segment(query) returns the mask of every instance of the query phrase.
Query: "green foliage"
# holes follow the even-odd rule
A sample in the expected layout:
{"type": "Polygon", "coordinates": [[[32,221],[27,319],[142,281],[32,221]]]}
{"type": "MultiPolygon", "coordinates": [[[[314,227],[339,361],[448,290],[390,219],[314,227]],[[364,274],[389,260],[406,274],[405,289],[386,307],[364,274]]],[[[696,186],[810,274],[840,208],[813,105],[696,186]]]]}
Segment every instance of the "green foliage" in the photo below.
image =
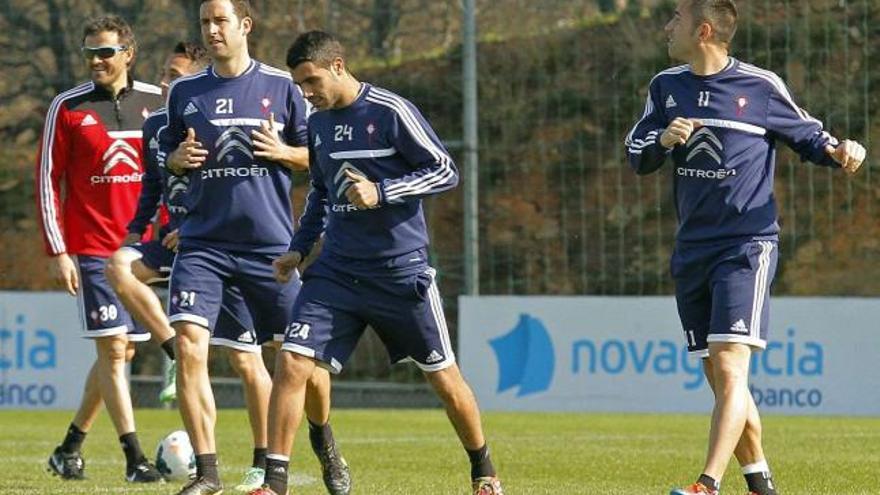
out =
{"type": "MultiPolygon", "coordinates": [[[[667,266],[676,223],[668,174],[637,179],[626,167],[622,140],[642,111],[648,82],[656,72],[672,64],[665,52],[663,28],[672,11],[673,1],[630,0],[624,10],[603,14],[594,0],[530,2],[499,0],[479,2],[479,74],[481,274],[483,293],[612,294],[664,294],[672,291],[667,266]]],[[[735,56],[778,72],[788,83],[798,102],[823,121],[835,135],[863,140],[869,145],[869,166],[876,154],[872,141],[880,134],[877,116],[880,99],[880,6],[867,0],[846,2],[741,1],[741,24],[732,49],[735,56]]],[[[458,159],[462,126],[460,11],[454,2],[399,1],[401,30],[388,30],[380,55],[370,51],[370,2],[300,2],[261,2],[252,47],[255,55],[281,68],[287,43],[302,29],[333,27],[345,40],[356,76],[404,95],[419,106],[458,159]]],[[[10,62],[0,79],[0,135],[8,145],[0,149],[0,245],[4,246],[0,287],[20,289],[51,288],[43,267],[20,261],[41,248],[32,194],[32,165],[43,114],[59,81],[72,74],[83,77],[82,62],[75,57],[79,22],[100,9],[93,0],[51,0],[70,9],[59,19],[68,29],[50,36],[51,17],[45,3],[13,0],[0,6],[0,45],[10,62]],[[9,22],[20,9],[33,24],[9,22]]],[[[782,152],[777,163],[777,194],[783,230],[781,266],[775,290],[789,294],[878,293],[880,280],[871,267],[879,266],[880,248],[860,233],[871,230],[880,195],[870,169],[853,178],[801,163],[791,153],[782,152]]],[[[137,69],[145,80],[153,80],[170,41],[194,35],[192,7],[168,0],[143,2],[107,1],[135,20],[141,47],[137,69]]],[[[445,295],[458,294],[462,267],[462,189],[428,202],[433,258],[441,262],[445,295]]]]}
{"type": "MultiPolygon", "coordinates": [[[[499,23],[480,29],[485,42],[479,45],[480,192],[482,289],[484,293],[555,294],[660,294],[672,291],[667,267],[676,221],[671,198],[671,178],[665,173],[640,179],[628,170],[622,146],[624,137],[643,110],[648,83],[655,73],[675,63],[667,58],[663,28],[672,12],[670,1],[649,10],[628,10],[611,20],[596,15],[583,17],[598,22],[528,23],[516,32],[504,31],[499,23]]],[[[850,2],[843,8],[817,2],[751,2],[743,4],[740,28],[732,50],[735,56],[779,73],[788,83],[798,102],[821,120],[833,134],[869,142],[877,133],[878,95],[877,91],[880,11],[869,2],[850,2]]],[[[838,280],[830,274],[845,267],[846,290],[859,294],[876,294],[880,287],[875,276],[864,273],[865,263],[819,262],[817,256],[797,256],[802,247],[828,254],[831,244],[877,207],[876,186],[868,169],[852,180],[837,172],[803,164],[781,145],[777,173],[777,192],[783,229],[783,258],[776,287],[781,292],[805,294],[839,293],[843,288],[810,282],[838,280]],[[798,270],[788,270],[789,261],[798,258],[798,270]]],[[[365,71],[365,77],[408,96],[424,110],[444,138],[461,134],[459,95],[446,88],[452,80],[458,83],[458,52],[451,59],[414,61],[394,67],[365,71]]],[[[867,242],[836,252],[840,259],[878,259],[880,249],[867,242]]],[[[450,214],[451,222],[432,228],[443,233],[459,233],[459,217],[450,214]]],[[[447,203],[434,208],[460,209],[447,203]]]]}

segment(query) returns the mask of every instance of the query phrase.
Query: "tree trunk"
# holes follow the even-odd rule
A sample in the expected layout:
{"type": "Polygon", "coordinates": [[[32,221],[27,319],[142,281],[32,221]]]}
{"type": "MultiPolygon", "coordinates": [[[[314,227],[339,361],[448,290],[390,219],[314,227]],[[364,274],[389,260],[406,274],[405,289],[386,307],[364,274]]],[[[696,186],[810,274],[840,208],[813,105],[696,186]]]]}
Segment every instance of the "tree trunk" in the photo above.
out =
{"type": "Polygon", "coordinates": [[[598,0],[599,8],[603,13],[612,13],[619,12],[625,9],[628,5],[628,0],[598,0]]]}
{"type": "MultiPolygon", "coordinates": [[[[56,61],[57,74],[49,78],[49,83],[52,87],[55,94],[59,94],[75,85],[75,69],[71,54],[75,52],[71,48],[65,35],[72,26],[64,26],[64,9],[60,8],[55,0],[48,0],[49,24],[49,29],[44,35],[56,61]]],[[[78,44],[76,50],[78,53],[78,44]]]]}
{"type": "Polygon", "coordinates": [[[390,54],[390,50],[394,36],[397,30],[401,15],[401,11],[399,0],[373,0],[373,7],[371,13],[369,39],[369,52],[371,56],[382,58],[388,58],[390,54]]]}
{"type": "Polygon", "coordinates": [[[201,42],[200,16],[199,9],[201,4],[201,0],[184,0],[182,3],[186,18],[186,22],[187,36],[189,41],[197,42],[201,42]]]}

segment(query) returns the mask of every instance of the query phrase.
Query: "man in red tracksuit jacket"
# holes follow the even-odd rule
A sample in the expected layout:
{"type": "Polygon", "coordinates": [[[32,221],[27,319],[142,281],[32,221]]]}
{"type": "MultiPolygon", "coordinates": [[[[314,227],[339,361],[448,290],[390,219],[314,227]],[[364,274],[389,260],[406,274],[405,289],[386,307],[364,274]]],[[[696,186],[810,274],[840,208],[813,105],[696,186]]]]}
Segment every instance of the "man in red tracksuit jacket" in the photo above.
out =
{"type": "Polygon", "coordinates": [[[126,234],[126,225],[134,215],[143,178],[141,127],[147,115],[162,104],[160,88],[133,80],[129,73],[137,48],[131,28],[121,17],[109,16],[92,20],[84,26],[82,52],[92,80],[58,95],[53,101],[47,114],[36,167],[37,202],[50,268],[57,282],[78,299],[84,336],[96,342],[97,358],[88,376],[81,404],[62,444],[57,447],[49,459],[49,470],[65,479],[83,479],[84,461],[79,449],[99,410],[102,399],[115,426],[126,458],[126,480],[130,482],[157,482],[163,477],[146,458],[137,440],[130,396],[125,374],[125,364],[134,354],[133,342],[149,340],[150,334],[135,325],[105,279],[104,266],[107,258],[118,248],[126,234]]]}

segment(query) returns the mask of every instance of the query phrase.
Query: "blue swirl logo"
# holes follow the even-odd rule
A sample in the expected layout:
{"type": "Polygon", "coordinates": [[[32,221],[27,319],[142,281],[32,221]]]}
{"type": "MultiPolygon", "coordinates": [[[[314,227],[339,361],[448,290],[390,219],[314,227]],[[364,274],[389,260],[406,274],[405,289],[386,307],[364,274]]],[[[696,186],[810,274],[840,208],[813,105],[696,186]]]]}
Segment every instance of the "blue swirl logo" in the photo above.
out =
{"type": "Polygon", "coordinates": [[[555,354],[553,344],[549,334],[541,321],[527,314],[521,314],[517,325],[508,333],[489,341],[498,361],[499,377],[497,392],[501,393],[513,388],[519,387],[516,396],[523,397],[548,390],[552,382],[555,369],[555,354]]]}

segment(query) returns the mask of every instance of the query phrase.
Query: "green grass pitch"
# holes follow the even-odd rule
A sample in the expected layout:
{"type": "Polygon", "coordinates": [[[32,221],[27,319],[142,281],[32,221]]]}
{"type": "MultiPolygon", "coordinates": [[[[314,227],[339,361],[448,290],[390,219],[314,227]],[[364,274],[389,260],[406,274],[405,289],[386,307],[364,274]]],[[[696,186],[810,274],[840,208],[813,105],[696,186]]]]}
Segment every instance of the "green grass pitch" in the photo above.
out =
{"type": "MultiPolygon", "coordinates": [[[[667,494],[671,487],[692,481],[698,473],[704,456],[708,425],[708,417],[675,415],[485,413],[484,420],[495,462],[509,495],[566,494],[667,494]]],[[[337,410],[332,417],[336,437],[352,469],[355,494],[468,494],[468,463],[442,410],[337,410]]],[[[765,447],[782,495],[880,494],[880,418],[820,418],[771,416],[765,418],[765,447]]],[[[0,493],[58,495],[121,493],[174,494],[179,484],[136,486],[123,482],[124,459],[105,413],[95,426],[84,445],[89,480],[81,482],[64,482],[45,473],[45,459],[60,440],[71,417],[71,412],[0,411],[0,458],[2,462],[0,493]]],[[[224,410],[219,413],[217,432],[221,471],[229,495],[250,462],[252,443],[244,410],[224,410]]],[[[291,468],[293,483],[291,494],[324,494],[318,466],[308,446],[307,436],[301,429],[291,468]]],[[[161,436],[182,426],[177,411],[139,410],[136,414],[141,442],[151,457],[161,436]]],[[[722,486],[725,494],[746,494],[744,482],[734,461],[722,486]]]]}

